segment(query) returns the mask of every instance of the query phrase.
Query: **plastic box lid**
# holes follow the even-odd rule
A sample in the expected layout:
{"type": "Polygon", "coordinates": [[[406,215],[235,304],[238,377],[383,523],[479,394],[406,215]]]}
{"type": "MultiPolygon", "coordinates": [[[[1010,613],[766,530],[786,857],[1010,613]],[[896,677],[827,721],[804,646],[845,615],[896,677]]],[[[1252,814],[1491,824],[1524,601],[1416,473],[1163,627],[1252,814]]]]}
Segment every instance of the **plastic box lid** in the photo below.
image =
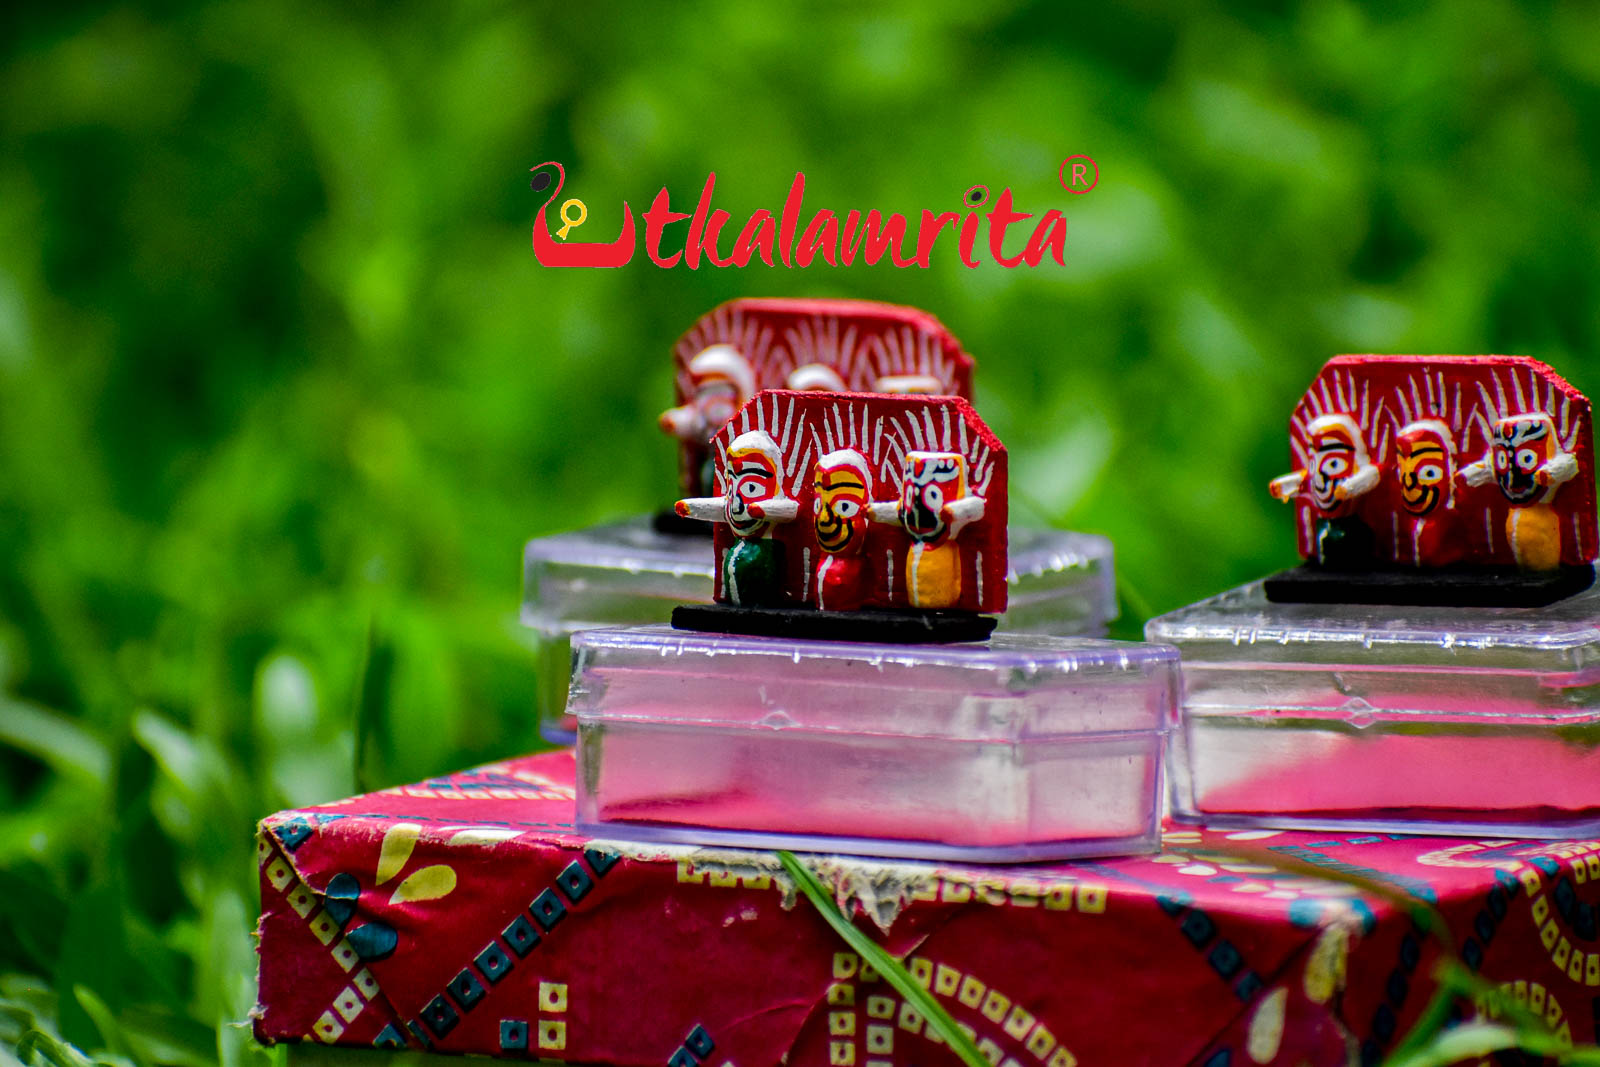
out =
{"type": "Polygon", "coordinates": [[[1177,688],[1177,652],[1167,646],[1096,639],[1001,633],[980,644],[908,645],[789,640],[641,627],[584,631],[573,636],[574,667],[568,705],[580,722],[634,720],[665,726],[824,731],[969,740],[1014,740],[1065,735],[1164,731],[1171,725],[1177,688]]]}

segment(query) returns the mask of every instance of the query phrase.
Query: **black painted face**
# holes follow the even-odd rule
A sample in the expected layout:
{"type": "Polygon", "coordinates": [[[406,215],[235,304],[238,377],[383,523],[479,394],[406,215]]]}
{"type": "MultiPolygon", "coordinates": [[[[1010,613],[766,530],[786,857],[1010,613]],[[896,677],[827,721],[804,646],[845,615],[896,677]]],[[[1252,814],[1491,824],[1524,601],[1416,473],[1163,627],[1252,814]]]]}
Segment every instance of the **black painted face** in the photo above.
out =
{"type": "Polygon", "coordinates": [[[1498,420],[1494,427],[1493,459],[1497,484],[1508,501],[1515,503],[1525,503],[1537,495],[1543,487],[1537,482],[1536,471],[1552,457],[1554,441],[1553,429],[1547,415],[1531,415],[1498,420]]]}
{"type": "Polygon", "coordinates": [[[964,472],[961,458],[953,454],[929,453],[913,453],[909,458],[902,490],[902,526],[914,540],[926,543],[936,542],[946,533],[947,525],[942,513],[944,505],[964,495],[964,472]]]}

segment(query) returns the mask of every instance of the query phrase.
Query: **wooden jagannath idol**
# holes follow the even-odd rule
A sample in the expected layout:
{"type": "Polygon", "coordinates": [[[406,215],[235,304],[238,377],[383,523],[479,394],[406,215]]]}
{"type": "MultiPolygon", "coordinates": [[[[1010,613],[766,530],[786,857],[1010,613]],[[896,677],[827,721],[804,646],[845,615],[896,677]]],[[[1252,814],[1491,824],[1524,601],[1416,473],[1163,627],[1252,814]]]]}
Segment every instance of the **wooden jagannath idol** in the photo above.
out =
{"type": "Polygon", "coordinates": [[[1545,364],[1522,356],[1340,356],[1328,362],[1295,409],[1289,434],[1296,470],[1271,482],[1272,496],[1296,504],[1300,551],[1307,565],[1267,580],[1267,595],[1277,601],[1514,606],[1546,605],[1591,585],[1597,542],[1590,402],[1545,364]]]}
{"type": "Polygon", "coordinates": [[[714,495],[679,500],[677,514],[715,523],[715,604],[677,608],[673,624],[685,628],[851,640],[952,641],[986,638],[1006,601],[1006,452],[966,400],[960,397],[772,390],[760,392],[710,440],[714,495]]]}

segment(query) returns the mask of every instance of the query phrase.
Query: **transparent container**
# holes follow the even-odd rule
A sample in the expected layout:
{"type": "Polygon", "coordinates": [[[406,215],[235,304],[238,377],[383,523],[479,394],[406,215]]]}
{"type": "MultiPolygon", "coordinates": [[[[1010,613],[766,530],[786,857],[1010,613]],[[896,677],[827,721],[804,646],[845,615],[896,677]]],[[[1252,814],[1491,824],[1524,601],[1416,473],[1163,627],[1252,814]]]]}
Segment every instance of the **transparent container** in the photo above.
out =
{"type": "MultiPolygon", "coordinates": [[[[668,623],[674,605],[711,602],[714,563],[710,537],[696,534],[664,534],[654,530],[648,517],[531,540],[525,547],[522,620],[534,634],[539,678],[538,710],[541,735],[556,744],[571,744],[577,725],[564,706],[570,662],[569,636],[593,627],[668,623]]],[[[1108,539],[1095,535],[1015,526],[1009,530],[1008,611],[1001,617],[1000,630],[1066,636],[1101,636],[1116,613],[1112,546],[1108,539]]]]}
{"type": "Polygon", "coordinates": [[[1600,833],[1600,587],[1544,608],[1399,607],[1270,603],[1256,582],[1149,621],[1146,636],[1178,647],[1183,657],[1185,695],[1170,768],[1175,816],[1214,825],[1558,837],[1600,833]]]}
{"type": "Polygon", "coordinates": [[[1174,716],[1178,685],[1176,652],[1150,644],[998,633],[989,642],[928,647],[713,635],[644,627],[575,633],[570,708],[578,721],[578,823],[592,834],[635,839],[989,862],[1137,853],[1157,847],[1163,748],[1174,716]]]}

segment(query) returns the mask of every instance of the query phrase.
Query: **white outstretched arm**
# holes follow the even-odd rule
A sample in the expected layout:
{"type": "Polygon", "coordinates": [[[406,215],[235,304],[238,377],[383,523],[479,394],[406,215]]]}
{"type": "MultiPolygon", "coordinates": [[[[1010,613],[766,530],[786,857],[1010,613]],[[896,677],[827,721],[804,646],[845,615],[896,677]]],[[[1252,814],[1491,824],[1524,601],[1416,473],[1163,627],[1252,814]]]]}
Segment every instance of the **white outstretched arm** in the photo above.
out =
{"type": "Polygon", "coordinates": [[[900,502],[897,500],[884,502],[869,502],[867,510],[870,521],[881,523],[894,524],[900,524],[900,502]]]}
{"type": "Polygon", "coordinates": [[[1303,469],[1273,479],[1269,484],[1269,494],[1280,501],[1289,501],[1301,492],[1307,474],[1303,469]]]}
{"type": "Polygon", "coordinates": [[[797,518],[799,513],[799,504],[797,500],[787,497],[781,497],[766,501],[753,507],[753,511],[759,508],[759,515],[767,521],[776,522],[789,522],[797,518]]]}
{"type": "Polygon", "coordinates": [[[725,521],[726,496],[679,499],[676,503],[674,510],[681,517],[710,521],[725,521]]]}
{"type": "Polygon", "coordinates": [[[1367,464],[1358,468],[1354,474],[1350,476],[1340,488],[1340,494],[1343,498],[1348,500],[1367,493],[1378,485],[1380,478],[1380,472],[1378,466],[1371,464],[1367,464]]]}
{"type": "Polygon", "coordinates": [[[658,419],[658,423],[662,430],[681,439],[687,440],[693,437],[703,435],[704,425],[696,409],[691,405],[682,405],[662,412],[658,419]]]}
{"type": "Polygon", "coordinates": [[[1567,452],[1559,452],[1543,465],[1538,473],[1539,479],[1553,491],[1562,484],[1574,478],[1578,472],[1578,463],[1575,455],[1567,452]]]}
{"type": "Polygon", "coordinates": [[[950,538],[956,538],[965,526],[982,518],[985,512],[986,502],[982,496],[968,495],[946,504],[943,509],[950,527],[950,538]]]}
{"type": "Polygon", "coordinates": [[[1491,481],[1494,475],[1492,457],[1487,455],[1481,459],[1465,466],[1459,472],[1459,476],[1465,484],[1471,487],[1479,487],[1491,481]]]}

